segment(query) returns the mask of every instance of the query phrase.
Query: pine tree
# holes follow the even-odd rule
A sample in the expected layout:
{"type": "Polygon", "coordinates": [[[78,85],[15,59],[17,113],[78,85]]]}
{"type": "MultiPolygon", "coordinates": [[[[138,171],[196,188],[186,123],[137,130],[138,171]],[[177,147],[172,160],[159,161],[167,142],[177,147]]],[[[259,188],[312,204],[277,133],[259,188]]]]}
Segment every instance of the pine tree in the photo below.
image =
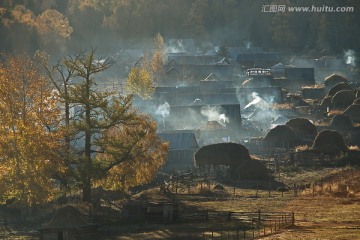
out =
{"type": "MultiPolygon", "coordinates": [[[[83,201],[91,201],[92,194],[91,194],[95,181],[99,183],[110,176],[115,174],[128,165],[132,165],[133,161],[142,159],[144,164],[140,164],[136,171],[141,171],[148,168],[150,162],[156,170],[161,166],[165,158],[166,149],[156,135],[156,128],[150,120],[139,115],[132,106],[133,95],[124,96],[117,95],[113,92],[97,88],[97,82],[94,78],[98,76],[112,65],[106,58],[95,58],[95,48],[88,52],[82,52],[72,55],[68,54],[61,61],[65,69],[61,71],[71,75],[72,85],[68,86],[68,91],[67,95],[63,94],[62,97],[67,97],[69,105],[73,110],[74,114],[73,118],[70,118],[69,127],[71,130],[71,139],[75,139],[75,144],[77,147],[78,158],[72,159],[73,171],[73,177],[78,185],[82,189],[83,197],[83,201]],[[117,154],[122,154],[121,157],[114,158],[109,163],[108,158],[103,156],[121,156],[117,154]],[[111,136],[119,136],[112,133],[129,133],[116,138],[111,136]],[[156,158],[152,156],[151,151],[155,151],[156,158]]],[[[122,177],[112,184],[125,186],[128,184],[122,181],[122,177]]],[[[138,179],[137,183],[147,180],[147,179],[138,179]]],[[[107,183],[110,181],[103,181],[107,183]]]]}

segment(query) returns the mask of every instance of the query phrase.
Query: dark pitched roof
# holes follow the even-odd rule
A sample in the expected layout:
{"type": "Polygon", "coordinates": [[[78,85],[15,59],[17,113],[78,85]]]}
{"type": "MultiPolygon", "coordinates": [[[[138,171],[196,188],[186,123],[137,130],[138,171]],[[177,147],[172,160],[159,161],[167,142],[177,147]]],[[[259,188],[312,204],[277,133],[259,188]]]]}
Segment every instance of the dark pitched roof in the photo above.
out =
{"type": "Polygon", "coordinates": [[[190,132],[182,132],[178,133],[158,133],[159,137],[165,141],[170,142],[170,150],[191,150],[198,149],[199,147],[196,139],[194,133],[190,132]]]}

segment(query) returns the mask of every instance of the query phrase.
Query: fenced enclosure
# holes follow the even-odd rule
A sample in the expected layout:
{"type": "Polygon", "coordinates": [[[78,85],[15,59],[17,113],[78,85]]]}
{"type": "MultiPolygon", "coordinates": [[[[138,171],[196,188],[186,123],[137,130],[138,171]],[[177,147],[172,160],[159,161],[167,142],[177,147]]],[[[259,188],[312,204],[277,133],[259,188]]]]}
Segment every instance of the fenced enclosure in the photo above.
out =
{"type": "Polygon", "coordinates": [[[200,212],[182,213],[178,219],[185,222],[204,223],[198,230],[198,233],[192,233],[195,235],[201,235],[202,239],[253,239],[279,232],[288,227],[294,226],[295,222],[294,212],[263,212],[259,211],[255,212],[225,212],[204,211],[200,212]]]}

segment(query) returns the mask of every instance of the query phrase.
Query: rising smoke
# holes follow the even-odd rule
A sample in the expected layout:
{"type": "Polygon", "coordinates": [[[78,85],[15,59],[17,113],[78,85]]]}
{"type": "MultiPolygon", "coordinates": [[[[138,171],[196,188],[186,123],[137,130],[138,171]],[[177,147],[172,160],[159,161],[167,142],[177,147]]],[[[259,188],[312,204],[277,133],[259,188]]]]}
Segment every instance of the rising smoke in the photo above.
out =
{"type": "Polygon", "coordinates": [[[252,101],[247,104],[244,108],[245,109],[250,108],[248,107],[255,106],[256,108],[265,109],[269,109],[270,105],[270,103],[262,98],[261,98],[257,92],[253,92],[251,95],[253,99],[252,101]]]}
{"type": "Polygon", "coordinates": [[[229,122],[229,120],[224,113],[221,113],[221,107],[219,106],[204,106],[201,110],[201,114],[206,117],[208,121],[216,121],[220,124],[224,126],[229,122]]]}
{"type": "Polygon", "coordinates": [[[246,105],[244,109],[251,108],[249,107],[254,107],[255,110],[247,117],[247,119],[253,122],[259,123],[259,124],[264,126],[264,127],[268,128],[272,125],[270,125],[271,121],[275,120],[279,115],[277,112],[270,108],[273,102],[273,97],[264,98],[260,97],[258,93],[254,92],[250,95],[252,96],[252,100],[246,105]]]}
{"type": "Polygon", "coordinates": [[[162,119],[164,127],[165,127],[165,122],[166,118],[168,118],[170,114],[170,104],[167,102],[166,102],[163,104],[158,106],[155,112],[155,114],[161,117],[162,117],[162,119]]]}
{"type": "Polygon", "coordinates": [[[354,50],[348,50],[344,52],[344,57],[346,64],[351,66],[354,67],[355,67],[356,63],[356,59],[355,52],[354,50]]]}

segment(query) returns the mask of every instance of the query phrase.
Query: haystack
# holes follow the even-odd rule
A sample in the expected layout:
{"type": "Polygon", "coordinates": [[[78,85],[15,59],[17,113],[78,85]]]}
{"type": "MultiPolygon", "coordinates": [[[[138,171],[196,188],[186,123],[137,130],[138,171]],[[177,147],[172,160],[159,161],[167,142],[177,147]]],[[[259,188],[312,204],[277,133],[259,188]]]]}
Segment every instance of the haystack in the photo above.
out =
{"type": "Polygon", "coordinates": [[[353,90],[340,90],[334,95],[331,101],[335,108],[346,108],[351,105],[356,98],[355,93],[354,94],[353,90]]]}
{"type": "Polygon", "coordinates": [[[339,132],[331,130],[324,130],[319,133],[315,139],[313,144],[312,149],[321,153],[334,155],[332,154],[339,154],[340,152],[344,152],[348,150],[348,148],[345,144],[344,140],[342,136],[339,132]]]}
{"type": "Polygon", "coordinates": [[[347,82],[347,79],[344,77],[340,75],[336,74],[332,74],[328,76],[324,79],[324,84],[327,89],[329,89],[334,86],[338,83],[343,82],[347,82]]]}
{"type": "Polygon", "coordinates": [[[289,126],[283,125],[279,125],[269,131],[264,139],[266,141],[276,143],[286,142],[297,141],[298,139],[294,132],[293,131],[289,126]]]}
{"type": "Polygon", "coordinates": [[[243,180],[264,180],[268,179],[269,175],[269,173],[266,167],[261,161],[255,160],[248,160],[236,168],[235,171],[239,178],[243,180]]]}
{"type": "Polygon", "coordinates": [[[356,98],[353,102],[354,105],[360,105],[360,97],[356,98]]]}
{"type": "Polygon", "coordinates": [[[349,128],[353,126],[353,124],[349,116],[342,114],[336,114],[338,115],[334,115],[332,119],[331,118],[330,126],[336,128],[349,128]]]}
{"type": "Polygon", "coordinates": [[[331,101],[333,96],[328,95],[327,94],[321,102],[320,105],[323,109],[324,108],[331,107],[332,105],[331,101]]]}
{"type": "Polygon", "coordinates": [[[233,166],[240,165],[241,163],[251,159],[248,149],[244,146],[240,144],[232,143],[220,143],[216,144],[213,144],[201,147],[194,155],[195,164],[198,166],[213,165],[222,165],[233,166]]]}
{"type": "Polygon", "coordinates": [[[348,115],[351,119],[352,121],[357,123],[360,122],[360,105],[354,104],[350,105],[344,112],[344,114],[348,115]]]}
{"type": "Polygon", "coordinates": [[[340,83],[339,83],[334,86],[328,91],[328,95],[334,96],[336,93],[342,90],[352,90],[350,86],[347,82],[342,82],[340,83]]]}
{"type": "Polygon", "coordinates": [[[317,129],[315,125],[309,120],[304,118],[292,118],[294,119],[290,119],[285,125],[291,127],[292,129],[296,129],[301,130],[306,132],[310,135],[316,136],[317,134],[317,129]]]}

